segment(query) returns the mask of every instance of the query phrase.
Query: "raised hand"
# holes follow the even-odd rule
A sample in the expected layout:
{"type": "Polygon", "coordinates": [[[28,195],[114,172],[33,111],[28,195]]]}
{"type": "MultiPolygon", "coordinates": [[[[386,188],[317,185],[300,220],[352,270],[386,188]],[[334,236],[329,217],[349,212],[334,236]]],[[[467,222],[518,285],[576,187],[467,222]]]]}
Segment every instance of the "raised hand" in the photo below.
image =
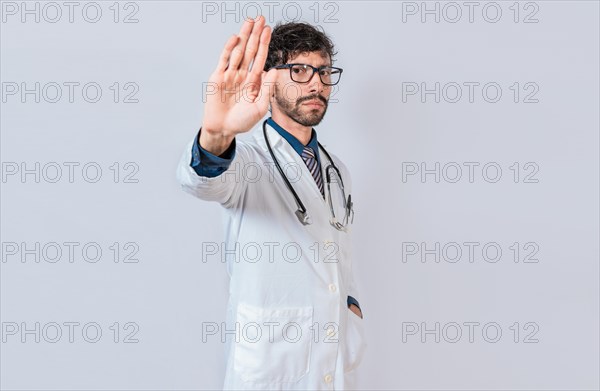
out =
{"type": "Polygon", "coordinates": [[[200,143],[203,148],[214,154],[219,155],[227,149],[236,135],[250,130],[267,112],[270,98],[274,84],[275,69],[263,74],[264,65],[267,58],[269,43],[271,38],[271,28],[265,25],[265,18],[261,15],[255,20],[247,19],[241,28],[239,34],[231,37],[226,43],[216,68],[209,78],[209,84],[212,88],[211,94],[207,94],[204,112],[200,143]]]}

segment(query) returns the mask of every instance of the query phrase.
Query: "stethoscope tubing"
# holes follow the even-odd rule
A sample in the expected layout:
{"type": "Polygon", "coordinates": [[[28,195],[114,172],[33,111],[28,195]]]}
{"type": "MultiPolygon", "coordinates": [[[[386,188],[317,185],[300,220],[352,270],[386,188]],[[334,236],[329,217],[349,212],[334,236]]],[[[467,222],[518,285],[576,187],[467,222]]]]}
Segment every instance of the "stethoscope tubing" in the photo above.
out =
{"type": "MultiPolygon", "coordinates": [[[[293,187],[284,173],[276,157],[275,156],[269,141],[266,128],[267,120],[263,121],[263,132],[266,144],[270,154],[274,162],[276,167],[285,183],[288,189],[293,196],[298,207],[297,216],[299,212],[303,217],[307,216],[307,210],[297,193],[293,187]]],[[[324,153],[334,169],[339,173],[340,172],[333,160],[329,154],[323,146],[318,141],[318,146],[324,153]]],[[[340,173],[340,182],[343,187],[343,181],[340,173]]],[[[300,220],[303,218],[299,216],[300,220]]]]}

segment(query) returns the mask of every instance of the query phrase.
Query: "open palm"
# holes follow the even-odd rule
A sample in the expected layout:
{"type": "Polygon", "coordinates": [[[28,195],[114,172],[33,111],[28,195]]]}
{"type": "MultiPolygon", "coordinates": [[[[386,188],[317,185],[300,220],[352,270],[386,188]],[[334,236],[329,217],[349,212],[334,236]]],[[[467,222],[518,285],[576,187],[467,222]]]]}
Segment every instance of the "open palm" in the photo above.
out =
{"type": "Polygon", "coordinates": [[[267,57],[269,44],[271,37],[271,28],[265,25],[265,20],[262,16],[255,20],[249,19],[245,21],[238,35],[232,36],[226,43],[215,71],[210,75],[209,84],[213,89],[206,99],[202,131],[220,137],[231,138],[240,133],[247,132],[265,115],[268,109],[271,90],[274,83],[275,70],[263,72],[264,67],[267,57]]]}

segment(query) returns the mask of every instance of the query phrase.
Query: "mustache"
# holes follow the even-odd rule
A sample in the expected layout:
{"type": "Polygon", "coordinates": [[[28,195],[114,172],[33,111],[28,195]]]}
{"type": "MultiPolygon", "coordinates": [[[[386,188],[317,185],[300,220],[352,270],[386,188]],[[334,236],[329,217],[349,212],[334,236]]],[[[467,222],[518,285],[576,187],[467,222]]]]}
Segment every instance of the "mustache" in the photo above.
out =
{"type": "Polygon", "coordinates": [[[328,102],[326,98],[320,95],[313,95],[304,97],[298,99],[296,103],[298,105],[302,103],[303,102],[317,99],[320,100],[326,107],[328,104],[328,102]]]}

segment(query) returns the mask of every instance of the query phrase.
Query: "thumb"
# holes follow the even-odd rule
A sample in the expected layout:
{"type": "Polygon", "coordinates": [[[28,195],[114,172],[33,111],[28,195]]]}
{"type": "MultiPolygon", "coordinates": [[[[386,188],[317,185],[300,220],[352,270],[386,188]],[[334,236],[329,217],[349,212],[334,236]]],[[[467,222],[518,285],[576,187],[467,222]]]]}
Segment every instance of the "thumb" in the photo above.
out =
{"type": "Polygon", "coordinates": [[[275,80],[277,72],[277,69],[271,69],[263,75],[260,90],[258,102],[257,102],[262,112],[266,112],[271,98],[275,92],[275,87],[276,83],[275,80]]]}

